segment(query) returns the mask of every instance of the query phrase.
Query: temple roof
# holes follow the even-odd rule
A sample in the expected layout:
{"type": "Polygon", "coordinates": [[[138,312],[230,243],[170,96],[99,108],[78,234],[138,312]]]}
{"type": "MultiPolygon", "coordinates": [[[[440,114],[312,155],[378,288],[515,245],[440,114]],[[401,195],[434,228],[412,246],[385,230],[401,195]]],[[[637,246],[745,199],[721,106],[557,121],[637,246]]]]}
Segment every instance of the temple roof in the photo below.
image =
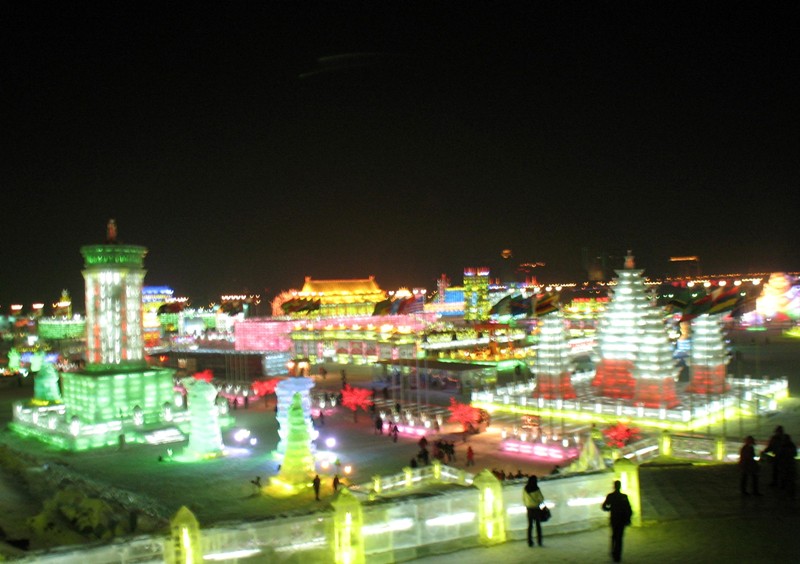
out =
{"type": "Polygon", "coordinates": [[[368,278],[364,279],[330,280],[312,280],[311,277],[306,277],[304,285],[301,291],[301,295],[313,294],[332,295],[337,295],[346,294],[357,295],[383,293],[375,281],[373,275],[368,278]]]}

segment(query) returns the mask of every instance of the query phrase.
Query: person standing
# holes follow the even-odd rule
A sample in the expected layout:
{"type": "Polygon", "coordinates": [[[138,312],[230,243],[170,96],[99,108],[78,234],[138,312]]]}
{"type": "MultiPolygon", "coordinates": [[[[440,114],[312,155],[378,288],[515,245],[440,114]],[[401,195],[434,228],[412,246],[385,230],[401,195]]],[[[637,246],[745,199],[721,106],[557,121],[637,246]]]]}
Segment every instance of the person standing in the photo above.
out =
{"type": "Polygon", "coordinates": [[[466,453],[466,465],[469,466],[474,466],[474,452],[471,446],[468,446],[466,453]]]}
{"type": "Polygon", "coordinates": [[[602,505],[602,510],[610,512],[610,523],[612,531],[611,542],[611,554],[614,562],[620,562],[623,545],[623,535],[625,527],[631,523],[632,511],[627,494],[621,493],[621,482],[617,479],[614,483],[614,491],[608,494],[602,505]]]}
{"type": "Polygon", "coordinates": [[[775,464],[778,469],[778,485],[781,490],[785,490],[788,497],[795,498],[796,465],[795,461],[797,454],[797,447],[788,434],[783,434],[782,441],[775,457],[775,464]]]}
{"type": "Polygon", "coordinates": [[[340,484],[340,480],[338,474],[336,474],[333,479],[332,488],[333,486],[333,490],[334,494],[337,491],[340,484]]]}
{"type": "Polygon", "coordinates": [[[321,480],[318,474],[314,476],[313,483],[312,481],[316,501],[320,501],[319,493],[320,493],[321,480]]]}
{"type": "Polygon", "coordinates": [[[770,456],[766,459],[770,461],[772,467],[770,487],[777,487],[778,483],[779,473],[777,460],[776,459],[781,446],[784,434],[783,426],[777,426],[766,447],[761,453],[762,457],[770,456]]]}
{"type": "Polygon", "coordinates": [[[759,491],[758,474],[759,469],[758,462],[755,457],[755,439],[751,436],[747,436],[743,445],[740,451],[739,466],[741,475],[740,482],[740,490],[742,495],[748,495],[747,488],[748,477],[752,484],[753,494],[757,496],[761,495],[759,491]]]}
{"type": "Polygon", "coordinates": [[[541,512],[540,506],[544,503],[544,497],[538,485],[538,481],[537,476],[533,475],[528,478],[528,480],[523,490],[523,502],[526,508],[528,521],[527,538],[529,547],[533,547],[532,529],[535,521],[536,529],[537,541],[541,547],[542,545],[541,512]]]}

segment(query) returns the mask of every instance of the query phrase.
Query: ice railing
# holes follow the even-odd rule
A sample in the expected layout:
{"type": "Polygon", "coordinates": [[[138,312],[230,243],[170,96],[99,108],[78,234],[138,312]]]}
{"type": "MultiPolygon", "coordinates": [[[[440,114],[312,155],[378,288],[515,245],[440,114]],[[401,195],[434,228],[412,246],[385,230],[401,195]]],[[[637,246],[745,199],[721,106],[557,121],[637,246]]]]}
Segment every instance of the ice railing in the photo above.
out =
{"type": "Polygon", "coordinates": [[[353,491],[373,496],[389,493],[397,493],[402,490],[406,491],[433,483],[450,483],[468,486],[473,484],[474,475],[463,470],[443,464],[438,460],[433,460],[431,464],[417,468],[405,467],[402,472],[386,476],[375,475],[370,482],[360,484],[353,487],[353,491]]]}
{"type": "MultiPolygon", "coordinates": [[[[439,492],[425,497],[411,496],[377,500],[373,503],[360,503],[362,518],[354,523],[363,542],[365,560],[373,564],[381,564],[425,556],[435,544],[438,553],[478,546],[482,521],[479,489],[474,486],[439,492]]],[[[274,519],[213,526],[200,529],[200,550],[204,561],[235,562],[248,558],[262,562],[336,562],[334,524],[337,512],[328,510],[300,516],[277,515],[274,519]]],[[[539,482],[552,515],[547,528],[553,533],[566,533],[593,529],[607,522],[607,515],[600,508],[609,487],[609,472],[600,472],[564,477],[545,477],[539,482]]],[[[171,537],[153,535],[116,540],[106,544],[85,546],[78,549],[65,547],[44,552],[32,553],[20,561],[53,564],[79,563],[84,564],[126,564],[149,562],[164,562],[168,555],[171,537]]],[[[505,534],[507,540],[524,538],[527,527],[526,510],[522,502],[523,480],[499,482],[505,534]]]]}
{"type": "Polygon", "coordinates": [[[640,463],[648,461],[661,455],[683,460],[697,460],[727,462],[738,462],[741,442],[727,439],[727,437],[701,434],[689,434],[664,432],[659,436],[650,436],[634,442],[614,451],[615,458],[625,458],[640,463]]]}

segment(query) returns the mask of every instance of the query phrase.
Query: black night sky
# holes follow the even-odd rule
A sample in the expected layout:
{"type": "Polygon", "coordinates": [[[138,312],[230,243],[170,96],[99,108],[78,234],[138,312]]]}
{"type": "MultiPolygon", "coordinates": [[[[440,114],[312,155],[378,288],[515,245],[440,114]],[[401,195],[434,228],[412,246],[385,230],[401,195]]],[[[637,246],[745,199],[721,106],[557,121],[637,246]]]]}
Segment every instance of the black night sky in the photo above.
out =
{"type": "Polygon", "coordinates": [[[379,2],[294,2],[140,3],[4,3],[0,9],[1,176],[4,225],[0,272],[0,314],[12,303],[53,302],[66,287],[82,310],[81,244],[103,242],[107,219],[116,218],[121,241],[149,247],[147,284],[172,286],[199,306],[223,293],[255,292],[267,295],[302,286],[303,278],[359,278],[374,274],[383,289],[420,285],[431,289],[442,272],[459,284],[464,266],[496,266],[503,248],[513,249],[515,260],[545,262],[535,273],[544,281],[584,279],[581,249],[620,257],[630,247],[647,274],[664,274],[669,255],[700,255],[705,273],[798,269],[800,149],[796,4],[730,4],[626,2],[536,2],[379,2]]]}

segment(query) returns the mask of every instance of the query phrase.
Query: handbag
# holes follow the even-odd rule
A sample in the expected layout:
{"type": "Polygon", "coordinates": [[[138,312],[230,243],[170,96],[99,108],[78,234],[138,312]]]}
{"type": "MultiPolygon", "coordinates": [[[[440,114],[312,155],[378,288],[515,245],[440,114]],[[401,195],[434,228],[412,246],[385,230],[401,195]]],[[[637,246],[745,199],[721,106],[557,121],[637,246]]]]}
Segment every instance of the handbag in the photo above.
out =
{"type": "Polygon", "coordinates": [[[551,512],[549,508],[545,505],[545,506],[540,507],[538,511],[539,517],[538,521],[539,520],[540,522],[544,522],[548,521],[551,517],[551,512]]]}

